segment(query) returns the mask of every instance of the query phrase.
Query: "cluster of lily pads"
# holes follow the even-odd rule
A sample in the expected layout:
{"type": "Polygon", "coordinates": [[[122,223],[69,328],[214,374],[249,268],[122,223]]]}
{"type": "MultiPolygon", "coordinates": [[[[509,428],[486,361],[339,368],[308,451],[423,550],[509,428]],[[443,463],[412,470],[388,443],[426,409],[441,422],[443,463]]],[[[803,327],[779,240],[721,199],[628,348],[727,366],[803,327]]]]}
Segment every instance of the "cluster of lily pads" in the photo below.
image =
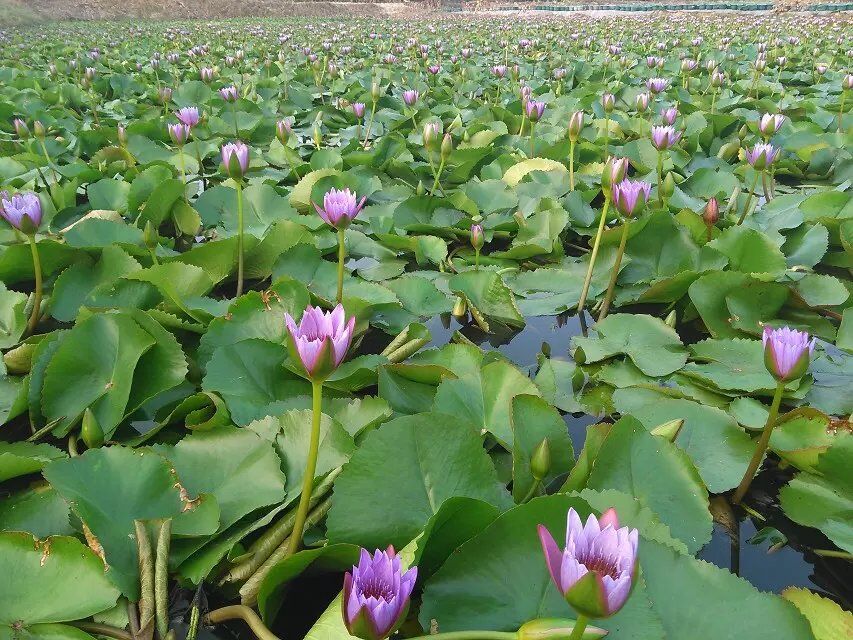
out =
{"type": "Polygon", "coordinates": [[[166,24],[65,24],[0,35],[0,349],[0,568],[0,637],[61,640],[198,638],[239,617],[257,638],[339,639],[437,636],[443,640],[672,639],[837,640],[852,625],[844,593],[793,587],[775,595],[697,557],[717,526],[728,526],[737,550],[737,522],[747,514],[761,530],[769,512],[813,534],[807,551],[845,568],[853,556],[853,310],[853,115],[853,30],[841,17],[803,15],[756,17],[646,15],[603,19],[445,17],[414,21],[249,21],[166,24]],[[537,326],[567,337],[535,343],[537,326]],[[518,338],[523,354],[493,348],[518,338]]]}

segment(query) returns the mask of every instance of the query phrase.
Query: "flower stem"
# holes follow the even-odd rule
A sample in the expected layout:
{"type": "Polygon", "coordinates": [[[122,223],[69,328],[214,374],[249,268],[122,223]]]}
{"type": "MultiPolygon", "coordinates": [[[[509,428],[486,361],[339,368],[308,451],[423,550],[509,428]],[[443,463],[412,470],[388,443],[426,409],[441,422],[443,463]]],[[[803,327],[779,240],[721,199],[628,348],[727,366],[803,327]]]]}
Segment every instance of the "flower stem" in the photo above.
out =
{"type": "Polygon", "coordinates": [[[657,183],[658,199],[660,207],[663,208],[663,195],[662,182],[663,160],[663,151],[658,151],[657,170],[657,183]]]}
{"type": "Polygon", "coordinates": [[[134,640],[132,635],[125,630],[110,625],[93,622],[81,621],[77,622],[66,623],[72,626],[88,633],[104,636],[118,640],[134,640]]]}
{"type": "Polygon", "coordinates": [[[475,270],[479,271],[480,253],[480,249],[475,249],[475,270]]]}
{"type": "Polygon", "coordinates": [[[766,171],[762,171],[761,174],[762,186],[766,202],[772,201],[772,194],[768,179],[768,175],[766,171]]]}
{"type": "Polygon", "coordinates": [[[838,119],[838,123],[837,132],[843,132],[843,120],[844,108],[847,94],[847,90],[843,90],[840,105],[838,119]]]}
{"type": "Polygon", "coordinates": [[[162,639],[167,636],[169,629],[168,607],[169,603],[168,580],[168,566],[172,519],[170,518],[163,521],[158,532],[155,561],[154,591],[155,613],[155,624],[158,636],[162,639]]]}
{"type": "Polygon", "coordinates": [[[187,183],[186,170],[186,166],[184,154],[184,150],[183,145],[179,148],[180,162],[180,167],[182,179],[183,187],[183,196],[186,203],[189,204],[189,201],[186,192],[187,183]]]}
{"type": "Polygon", "coordinates": [[[582,313],[587,298],[597,256],[609,206],[610,198],[606,192],[605,200],[600,219],[589,260],[590,260],[588,270],[585,278],[577,308],[578,314],[582,313]]]}
{"type": "Polygon", "coordinates": [[[530,156],[528,157],[533,158],[534,156],[534,125],[533,121],[531,121],[530,132],[530,156]]]}
{"type": "Polygon", "coordinates": [[[434,194],[437,188],[441,188],[440,183],[440,177],[445,164],[445,160],[442,156],[441,162],[440,160],[438,171],[436,172],[434,182],[431,188],[431,195],[435,195],[434,194]]]}
{"type": "Polygon", "coordinates": [[[338,278],[337,283],[337,289],[336,300],[339,305],[342,301],[343,289],[344,269],[346,253],[345,242],[345,229],[338,229],[338,257],[337,274],[338,278]]]}
{"type": "Polygon", "coordinates": [[[230,620],[239,619],[244,621],[259,640],[280,640],[277,636],[270,631],[263,623],[260,618],[250,607],[241,605],[231,605],[214,610],[207,614],[204,619],[205,622],[212,625],[230,620]]]}
{"type": "Polygon", "coordinates": [[[570,636],[569,635],[569,640],[579,640],[583,638],[584,632],[589,622],[589,618],[582,614],[579,614],[576,621],[575,625],[570,636]]]}
{"type": "Polygon", "coordinates": [[[622,233],[616,257],[605,297],[601,309],[598,320],[600,323],[606,316],[614,295],[616,282],[618,277],[619,270],[626,246],[628,235],[629,224],[630,220],[626,219],[623,224],[622,233]]]}
{"type": "Polygon", "coordinates": [[[749,488],[759,466],[768,447],[773,428],[777,419],[785,384],[784,382],[777,382],[777,384],[767,421],[748,467],[732,499],[732,503],[736,505],[740,503],[749,488]]]}
{"type": "Polygon", "coordinates": [[[235,138],[239,138],[239,134],[237,117],[236,110],[236,101],[231,103],[232,107],[232,113],[234,122],[235,138]]]}
{"type": "Polygon", "coordinates": [[[35,331],[36,325],[40,316],[40,308],[42,297],[42,272],[40,259],[36,241],[34,235],[29,235],[28,238],[31,249],[35,283],[34,300],[33,307],[27,328],[27,333],[31,335],[35,331]]]}
{"type": "Polygon", "coordinates": [[[514,632],[482,631],[472,630],[470,631],[461,631],[432,634],[409,639],[410,640],[516,640],[518,634],[514,632]]]}
{"type": "Polygon", "coordinates": [[[288,556],[295,554],[302,540],[304,526],[308,513],[318,456],[320,433],[322,401],[322,382],[312,380],[312,427],[306,468],[304,473],[302,490],[293,531],[290,537],[288,556]]]}
{"type": "Polygon", "coordinates": [[[609,126],[610,118],[609,114],[606,114],[605,121],[605,134],[604,157],[604,161],[606,162],[608,157],[609,151],[609,126]]]}
{"type": "Polygon", "coordinates": [[[744,209],[737,223],[738,226],[743,223],[746,217],[749,210],[749,206],[753,197],[753,193],[757,185],[758,180],[761,172],[756,171],[756,174],[751,187],[747,195],[747,198],[744,209]]]}
{"type": "Polygon", "coordinates": [[[570,191],[574,191],[574,158],[575,142],[570,140],[569,168],[570,191]]]}
{"type": "Polygon", "coordinates": [[[541,481],[537,479],[532,484],[530,488],[519,504],[524,504],[530,501],[535,495],[541,484],[541,481]]]}
{"type": "Polygon", "coordinates": [[[240,297],[243,291],[244,269],[244,258],[243,253],[244,243],[243,230],[244,226],[243,205],[243,189],[241,181],[237,181],[237,204],[238,226],[238,269],[236,297],[240,297]]]}
{"type": "Polygon", "coordinates": [[[371,112],[369,120],[366,129],[364,140],[362,144],[363,148],[366,149],[368,144],[373,123],[376,109],[376,103],[375,100],[372,104],[371,112]]]}

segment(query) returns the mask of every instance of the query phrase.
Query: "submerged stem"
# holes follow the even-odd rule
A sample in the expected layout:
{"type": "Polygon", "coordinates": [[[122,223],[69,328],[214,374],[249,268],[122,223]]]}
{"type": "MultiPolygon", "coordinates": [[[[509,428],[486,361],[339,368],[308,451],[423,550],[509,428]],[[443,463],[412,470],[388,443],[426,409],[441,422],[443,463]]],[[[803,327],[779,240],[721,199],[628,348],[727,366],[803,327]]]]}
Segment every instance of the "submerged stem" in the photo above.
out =
{"type": "Polygon", "coordinates": [[[231,620],[239,619],[244,621],[259,640],[281,640],[265,626],[260,618],[252,609],[247,606],[239,605],[231,605],[212,611],[205,616],[205,622],[212,625],[226,621],[231,620]]]}

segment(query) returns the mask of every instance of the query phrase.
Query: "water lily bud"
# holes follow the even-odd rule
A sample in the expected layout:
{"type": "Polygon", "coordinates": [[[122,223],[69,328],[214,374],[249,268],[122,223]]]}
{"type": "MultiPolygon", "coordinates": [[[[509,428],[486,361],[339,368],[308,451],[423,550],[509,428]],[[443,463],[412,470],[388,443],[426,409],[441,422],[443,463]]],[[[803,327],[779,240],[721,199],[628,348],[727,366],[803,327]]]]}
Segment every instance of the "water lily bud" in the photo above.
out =
{"type": "Polygon", "coordinates": [[[547,437],[540,442],[534,450],[531,456],[530,463],[531,473],[536,480],[541,482],[547,475],[550,470],[552,462],[549,441],[547,437]]]}
{"type": "Polygon", "coordinates": [[[715,225],[719,218],[719,205],[717,199],[712,197],[706,204],[703,210],[702,216],[706,225],[711,226],[715,225]]]}
{"type": "Polygon", "coordinates": [[[664,323],[671,328],[675,328],[677,317],[676,312],[674,309],[668,313],[664,320],[664,323]]]}
{"type": "Polygon", "coordinates": [[[682,418],[668,421],[651,429],[651,434],[665,439],[673,443],[683,427],[685,420],[682,418]]]}
{"type": "Polygon", "coordinates": [[[229,143],[222,146],[221,151],[222,162],[227,174],[234,180],[241,180],[248,170],[249,162],[249,148],[243,143],[239,141],[233,143],[229,143]]]}
{"type": "MultiPolygon", "coordinates": [[[[573,619],[544,618],[530,621],[521,626],[517,633],[517,640],[564,640],[570,637],[576,623],[573,619]]],[[[605,637],[608,632],[603,629],[590,625],[585,628],[581,640],[595,640],[605,637]]]]}
{"type": "Polygon", "coordinates": [[[607,92],[602,95],[602,105],[605,113],[609,114],[614,110],[615,104],[615,96],[611,93],[607,92]]]}
{"type": "Polygon", "coordinates": [[[286,145],[291,135],[292,131],[291,126],[289,121],[281,120],[276,122],[276,136],[282,145],[286,145]]]}
{"type": "Polygon", "coordinates": [[[650,95],[647,93],[641,93],[636,96],[635,101],[635,107],[637,112],[641,113],[645,112],[648,108],[650,99],[650,95]]]}
{"type": "Polygon", "coordinates": [[[470,236],[471,244],[474,249],[478,251],[484,246],[484,238],[483,229],[480,224],[473,224],[470,229],[470,236]]]}
{"type": "Polygon", "coordinates": [[[371,98],[373,103],[379,102],[380,94],[380,86],[378,82],[374,81],[372,84],[371,93],[371,98]]]}
{"type": "Polygon", "coordinates": [[[421,196],[425,194],[425,186],[422,180],[419,180],[416,189],[416,195],[421,196]]]}
{"type": "Polygon", "coordinates": [[[584,125],[584,113],[581,111],[576,111],[571,116],[568,129],[568,134],[570,141],[577,142],[584,125]]]}
{"type": "Polygon", "coordinates": [[[25,121],[19,118],[13,120],[13,124],[16,134],[20,140],[27,140],[30,136],[30,132],[28,127],[25,121]]]}
{"type": "Polygon", "coordinates": [[[853,89],[853,74],[846,74],[842,80],[842,89],[845,91],[853,89]]]}
{"type": "Polygon", "coordinates": [[[150,219],[146,221],[143,234],[143,239],[145,246],[149,249],[153,250],[158,244],[159,237],[156,228],[150,219]]]}
{"type": "Polygon", "coordinates": [[[316,148],[320,148],[322,144],[322,132],[321,127],[319,123],[315,123],[313,128],[312,135],[313,141],[316,148]]]}
{"type": "Polygon", "coordinates": [[[88,449],[101,447],[104,443],[104,433],[97,419],[91,409],[87,407],[82,418],[81,431],[81,436],[88,449]]]}
{"type": "Polygon", "coordinates": [[[3,360],[8,374],[23,375],[27,374],[31,371],[32,356],[38,344],[25,342],[3,354],[3,360]]]}
{"type": "Polygon", "coordinates": [[[665,198],[669,198],[673,195],[675,187],[675,181],[672,172],[668,172],[666,176],[663,181],[662,188],[663,195],[665,198]]]}
{"type": "Polygon", "coordinates": [[[748,129],[747,125],[743,125],[739,130],[738,132],[738,136],[741,141],[742,141],[746,138],[749,133],[749,129],[748,129]]]}
{"type": "Polygon", "coordinates": [[[452,314],[454,317],[461,318],[465,317],[466,313],[466,304],[465,299],[460,296],[457,299],[452,310],[452,314]]]}
{"type": "Polygon", "coordinates": [[[625,177],[629,163],[628,158],[620,158],[610,157],[605,164],[602,174],[601,180],[602,188],[608,196],[609,195],[612,184],[617,184],[622,181],[625,177]]]}
{"type": "Polygon", "coordinates": [[[34,136],[39,140],[44,140],[46,135],[46,131],[45,127],[41,121],[35,119],[34,124],[34,136]]]}
{"type": "Polygon", "coordinates": [[[451,153],[453,149],[452,139],[449,133],[445,133],[441,146],[441,158],[444,162],[448,158],[451,153]]]}
{"type": "Polygon", "coordinates": [[[423,130],[423,141],[424,147],[428,150],[432,150],[439,135],[441,135],[440,124],[434,121],[432,122],[425,123],[423,130]]]}

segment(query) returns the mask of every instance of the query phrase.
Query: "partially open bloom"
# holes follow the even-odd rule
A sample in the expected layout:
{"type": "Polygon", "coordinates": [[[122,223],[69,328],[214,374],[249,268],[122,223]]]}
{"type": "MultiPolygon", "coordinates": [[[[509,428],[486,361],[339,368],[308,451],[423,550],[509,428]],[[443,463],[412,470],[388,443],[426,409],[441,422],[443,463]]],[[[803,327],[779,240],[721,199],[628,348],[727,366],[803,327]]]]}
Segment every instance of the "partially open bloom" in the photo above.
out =
{"type": "Polygon", "coordinates": [[[410,597],[415,585],[417,576],[417,567],[413,567],[404,573],[399,559],[392,546],[385,551],[376,550],[372,556],[362,548],[358,565],[345,575],[342,602],[342,610],[344,623],[350,635],[367,640],[383,640],[391,636],[402,625],[408,610],[410,597]]]}
{"type": "Polygon", "coordinates": [[[173,91],[171,87],[161,87],[158,93],[158,99],[161,104],[167,104],[172,101],[173,91]]]}
{"type": "Polygon", "coordinates": [[[433,147],[438,138],[442,133],[442,127],[440,121],[430,121],[425,124],[423,130],[423,141],[425,148],[430,149],[433,147]]]}
{"type": "Polygon", "coordinates": [[[528,100],[526,104],[526,113],[531,122],[538,122],[544,113],[546,105],[544,101],[528,100]]]}
{"type": "Polygon", "coordinates": [[[221,88],[219,91],[221,98],[226,102],[232,103],[237,101],[239,96],[238,91],[236,87],[232,85],[232,86],[221,88]]]}
{"type": "Polygon", "coordinates": [[[846,74],[842,80],[842,90],[847,91],[853,89],[853,74],[846,74]]]}
{"type": "Polygon", "coordinates": [[[494,75],[499,78],[505,77],[508,68],[504,65],[494,65],[491,70],[494,75]]]}
{"type": "Polygon", "coordinates": [[[668,149],[675,145],[680,139],[682,134],[669,125],[665,126],[656,126],[652,127],[652,143],[658,151],[668,149]]]}
{"type": "Polygon", "coordinates": [[[779,131],[785,121],[785,116],[782,114],[776,114],[764,113],[759,122],[759,131],[766,137],[768,137],[779,131]]]}
{"type": "Polygon", "coordinates": [[[673,125],[676,120],[678,115],[678,111],[676,107],[670,107],[662,111],[661,115],[662,119],[666,125],[673,125]]]}
{"type": "Polygon", "coordinates": [[[612,185],[612,199],[615,206],[622,215],[629,217],[640,211],[649,198],[651,188],[651,184],[644,181],[626,179],[612,185]]]}
{"type": "Polygon", "coordinates": [[[646,85],[649,91],[655,94],[658,94],[666,90],[669,85],[669,81],[666,79],[657,77],[655,78],[651,78],[646,81],[646,85]]]}
{"type": "Polygon", "coordinates": [[[606,511],[599,520],[591,513],[584,527],[575,509],[570,508],[567,517],[566,546],[561,552],[547,528],[540,524],[538,529],[548,568],[553,581],[568,603],[579,613],[591,618],[602,618],[611,616],[621,609],[629,596],[635,581],[638,565],[638,530],[626,527],[618,528],[618,518],[613,510],[606,511]]]}
{"type": "Polygon", "coordinates": [[[180,109],[176,113],[176,117],[180,122],[189,127],[196,126],[200,120],[200,115],[197,107],[185,107],[180,109]]]}
{"type": "Polygon", "coordinates": [[[24,140],[28,139],[30,136],[30,132],[28,126],[24,120],[16,117],[13,121],[13,125],[16,133],[19,139],[24,140]]]}
{"type": "Polygon", "coordinates": [[[308,378],[321,383],[341,364],[351,344],[355,323],[354,315],[347,319],[343,306],[338,304],[333,311],[327,313],[310,305],[305,310],[298,326],[289,314],[285,312],[285,322],[288,332],[291,357],[294,361],[301,363],[308,378]]]}
{"type": "Polygon", "coordinates": [[[636,96],[635,101],[635,107],[637,112],[641,113],[645,112],[648,108],[650,100],[650,93],[641,93],[636,96]]]}
{"type": "Polygon", "coordinates": [[[624,180],[629,166],[629,159],[624,157],[620,158],[611,156],[605,164],[602,174],[602,187],[606,189],[624,180]]]}
{"type": "Polygon", "coordinates": [[[287,120],[280,120],[276,122],[276,136],[281,143],[281,144],[285,145],[289,139],[292,132],[291,123],[287,120]]]}
{"type": "Polygon", "coordinates": [[[169,124],[168,127],[169,134],[174,144],[178,146],[183,146],[186,142],[189,136],[190,130],[190,126],[182,122],[174,124],[169,124]]]}
{"type": "Polygon", "coordinates": [[[42,222],[42,207],[38,197],[34,192],[16,193],[10,197],[5,191],[0,194],[0,214],[10,225],[27,234],[34,234],[42,222]]]}
{"type": "Polygon", "coordinates": [[[753,166],[756,170],[761,171],[774,163],[779,156],[780,150],[769,143],[758,143],[751,149],[745,150],[745,156],[749,164],[753,166]]]}
{"type": "Polygon", "coordinates": [[[213,80],[214,72],[212,68],[205,67],[200,69],[200,78],[204,83],[209,83],[213,80]]]}
{"type": "Polygon", "coordinates": [[[403,92],[403,100],[406,106],[412,107],[416,103],[419,98],[419,91],[411,89],[403,92]]]}
{"type": "Polygon", "coordinates": [[[765,325],[762,337],[764,352],[765,366],[774,378],[781,382],[788,382],[802,377],[807,371],[815,345],[815,339],[810,337],[808,333],[784,327],[777,329],[765,325]]]}
{"type": "Polygon", "coordinates": [[[247,145],[242,142],[238,141],[233,143],[228,143],[222,146],[221,151],[222,161],[227,173],[232,179],[237,180],[241,179],[248,170],[249,164],[249,150],[247,145]]]}
{"type": "Polygon", "coordinates": [[[611,113],[615,106],[615,96],[611,93],[608,92],[603,94],[601,99],[603,108],[606,113],[611,113]]]}
{"type": "Polygon", "coordinates": [[[322,208],[312,202],[320,217],[328,224],[337,229],[345,229],[358,214],[365,204],[366,196],[363,196],[359,202],[356,193],[347,188],[343,190],[332,188],[325,194],[322,208]]]}
{"type": "Polygon", "coordinates": [[[360,102],[356,102],[351,105],[351,107],[354,115],[359,119],[363,118],[365,111],[365,103],[360,102]]]}

